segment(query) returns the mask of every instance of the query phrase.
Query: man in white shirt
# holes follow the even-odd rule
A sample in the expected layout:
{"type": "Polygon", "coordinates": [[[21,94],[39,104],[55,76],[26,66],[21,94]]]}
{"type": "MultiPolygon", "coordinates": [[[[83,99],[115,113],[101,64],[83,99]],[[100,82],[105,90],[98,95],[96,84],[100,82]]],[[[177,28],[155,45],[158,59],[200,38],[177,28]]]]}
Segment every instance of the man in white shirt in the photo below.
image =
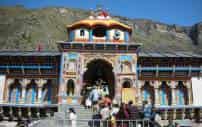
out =
{"type": "Polygon", "coordinates": [[[71,127],[76,127],[76,123],[77,117],[76,113],[73,108],[70,108],[69,111],[69,117],[71,124],[70,122],[71,127]]]}

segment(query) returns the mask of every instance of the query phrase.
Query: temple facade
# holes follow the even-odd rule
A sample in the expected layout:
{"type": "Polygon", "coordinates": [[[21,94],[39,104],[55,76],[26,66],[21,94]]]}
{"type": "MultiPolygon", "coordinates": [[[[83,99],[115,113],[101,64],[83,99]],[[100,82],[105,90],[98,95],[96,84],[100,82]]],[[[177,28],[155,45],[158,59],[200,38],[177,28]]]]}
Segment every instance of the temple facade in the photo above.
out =
{"type": "MultiPolygon", "coordinates": [[[[193,116],[196,108],[199,113],[202,109],[193,105],[194,99],[193,95],[192,78],[202,78],[202,55],[182,52],[165,53],[145,52],[141,51],[142,44],[137,42],[131,42],[132,27],[131,27],[111,18],[109,14],[103,10],[99,10],[86,19],[79,21],[67,26],[68,36],[68,41],[63,41],[57,42],[59,50],[59,52],[47,52],[43,51],[23,52],[0,52],[0,78],[1,82],[0,91],[0,110],[3,115],[10,117],[16,117],[25,114],[24,117],[44,116],[46,112],[56,112],[61,104],[73,105],[82,104],[83,98],[82,90],[88,86],[93,87],[98,81],[102,81],[109,91],[110,97],[119,103],[123,102],[127,103],[129,100],[133,100],[134,104],[138,106],[142,105],[143,101],[147,101],[151,104],[154,104],[157,109],[164,111],[164,116],[167,120],[168,111],[175,112],[180,111],[182,114],[180,118],[188,117],[187,115],[193,116]]],[[[175,114],[171,117],[177,117],[175,114]]]]}

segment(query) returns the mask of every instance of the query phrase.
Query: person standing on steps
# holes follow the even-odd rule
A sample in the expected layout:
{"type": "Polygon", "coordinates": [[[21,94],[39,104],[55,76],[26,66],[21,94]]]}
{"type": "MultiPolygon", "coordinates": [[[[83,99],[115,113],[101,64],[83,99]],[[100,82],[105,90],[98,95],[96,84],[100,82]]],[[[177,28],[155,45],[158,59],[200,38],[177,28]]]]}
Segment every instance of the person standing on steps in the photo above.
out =
{"type": "Polygon", "coordinates": [[[70,108],[69,111],[69,115],[70,123],[71,127],[76,127],[76,123],[77,117],[75,110],[72,108],[70,108]]]}
{"type": "Polygon", "coordinates": [[[90,98],[92,101],[93,110],[96,111],[97,111],[97,107],[99,98],[100,96],[98,91],[98,87],[94,86],[93,89],[90,94],[90,98]]]}

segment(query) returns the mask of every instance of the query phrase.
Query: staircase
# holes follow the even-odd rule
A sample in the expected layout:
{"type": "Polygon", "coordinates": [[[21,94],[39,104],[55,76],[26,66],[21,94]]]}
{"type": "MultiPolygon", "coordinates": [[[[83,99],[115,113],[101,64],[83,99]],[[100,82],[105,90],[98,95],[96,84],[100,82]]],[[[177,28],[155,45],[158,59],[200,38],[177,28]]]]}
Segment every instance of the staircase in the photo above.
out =
{"type": "Polygon", "coordinates": [[[91,120],[94,113],[93,112],[91,109],[85,109],[85,107],[81,105],[65,105],[62,110],[63,110],[63,111],[55,113],[54,116],[54,118],[50,118],[49,120],[49,118],[42,120],[41,120],[37,123],[32,126],[33,127],[69,127],[69,120],[68,122],[69,116],[68,112],[69,110],[67,109],[72,108],[74,108],[75,112],[76,110],[77,118],[77,127],[88,127],[88,121],[91,120]],[[66,120],[64,122],[64,119],[68,119],[66,120]]]}
{"type": "Polygon", "coordinates": [[[69,108],[74,108],[75,112],[76,110],[77,118],[78,120],[82,120],[83,118],[83,120],[88,119],[92,119],[92,117],[94,113],[93,113],[92,109],[87,109],[82,105],[68,105],[67,108],[67,112],[69,108]]]}

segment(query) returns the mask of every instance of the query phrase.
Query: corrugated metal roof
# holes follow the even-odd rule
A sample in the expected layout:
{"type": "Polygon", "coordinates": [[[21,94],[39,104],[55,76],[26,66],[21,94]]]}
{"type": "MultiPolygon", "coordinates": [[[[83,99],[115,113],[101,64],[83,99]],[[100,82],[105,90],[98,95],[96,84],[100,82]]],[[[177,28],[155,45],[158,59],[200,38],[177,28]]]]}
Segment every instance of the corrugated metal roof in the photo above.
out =
{"type": "MultiPolygon", "coordinates": [[[[57,56],[61,55],[61,53],[56,51],[43,51],[39,52],[35,51],[0,51],[0,56],[57,56]]],[[[192,58],[190,57],[198,58],[202,58],[202,54],[198,54],[187,52],[179,52],[167,53],[151,52],[140,52],[139,55],[141,57],[185,57],[192,58]]]]}
{"type": "Polygon", "coordinates": [[[186,54],[192,57],[196,57],[201,58],[202,56],[202,54],[195,54],[190,52],[186,52],[186,54]]]}
{"type": "Polygon", "coordinates": [[[202,58],[202,54],[198,54],[187,52],[180,52],[166,53],[152,52],[148,53],[144,52],[140,52],[139,55],[141,57],[181,57],[192,58],[190,57],[198,58],[202,58]]]}
{"type": "Polygon", "coordinates": [[[176,55],[174,54],[168,53],[164,53],[165,57],[176,57],[176,55]]]}
{"type": "Polygon", "coordinates": [[[58,56],[62,53],[58,52],[54,52],[44,51],[40,52],[34,51],[22,51],[24,52],[20,51],[0,51],[0,56],[58,56]]]}
{"type": "Polygon", "coordinates": [[[180,52],[175,52],[175,54],[179,57],[191,57],[191,56],[184,54],[186,53],[180,52]]]}
{"type": "Polygon", "coordinates": [[[139,56],[144,57],[148,57],[148,54],[144,52],[140,52],[139,55],[139,56]]]}
{"type": "Polygon", "coordinates": [[[153,52],[155,53],[150,53],[148,54],[152,57],[164,57],[163,54],[157,53],[153,52]]]}

